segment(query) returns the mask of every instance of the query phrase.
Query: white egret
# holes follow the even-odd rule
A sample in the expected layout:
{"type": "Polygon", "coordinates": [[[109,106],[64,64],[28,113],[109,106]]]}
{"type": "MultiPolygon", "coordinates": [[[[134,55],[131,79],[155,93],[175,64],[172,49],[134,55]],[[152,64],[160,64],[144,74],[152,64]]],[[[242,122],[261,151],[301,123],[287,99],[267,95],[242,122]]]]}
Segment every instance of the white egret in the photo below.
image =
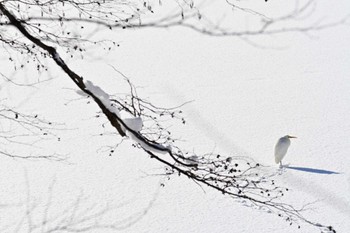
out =
{"type": "Polygon", "coordinates": [[[296,138],[298,137],[287,135],[285,136],[280,138],[277,143],[275,147],[275,161],[276,163],[280,163],[280,167],[282,167],[282,160],[286,154],[289,147],[291,143],[290,140],[290,138],[296,138]]]}

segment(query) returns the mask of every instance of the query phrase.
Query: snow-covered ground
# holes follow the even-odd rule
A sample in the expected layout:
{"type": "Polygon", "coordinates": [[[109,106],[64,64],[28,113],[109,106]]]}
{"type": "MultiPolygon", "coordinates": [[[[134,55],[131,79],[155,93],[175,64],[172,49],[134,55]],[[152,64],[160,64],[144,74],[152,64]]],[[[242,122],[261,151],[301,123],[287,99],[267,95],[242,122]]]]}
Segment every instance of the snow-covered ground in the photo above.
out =
{"type": "MultiPolygon", "coordinates": [[[[307,210],[303,214],[310,220],[333,226],[340,233],[350,232],[350,56],[349,48],[350,26],[341,26],[314,33],[315,37],[310,38],[301,34],[286,34],[262,40],[263,44],[280,49],[257,48],[237,38],[214,38],[179,28],[168,30],[150,29],[131,32],[119,40],[121,45],[104,60],[87,60],[71,62],[74,69],[110,93],[118,93],[118,85],[123,79],[107,64],[111,64],[128,76],[139,89],[139,94],[162,106],[176,106],[188,101],[195,100],[182,108],[187,121],[185,126],[174,126],[170,129],[183,140],[182,145],[199,152],[215,151],[223,154],[248,156],[265,165],[265,171],[275,175],[275,180],[290,190],[283,200],[298,207],[307,205],[307,210]],[[273,150],[278,138],[287,134],[296,135],[283,162],[288,165],[281,173],[274,161],[273,150]]],[[[60,72],[55,79],[39,85],[39,89],[25,89],[22,96],[15,95],[15,90],[19,88],[8,83],[0,83],[1,98],[10,98],[13,104],[23,109],[45,115],[45,118],[67,123],[66,130],[59,132],[62,141],[50,144],[50,150],[68,154],[68,162],[32,162],[1,158],[0,169],[0,229],[9,224],[2,232],[13,232],[13,227],[27,221],[25,210],[36,212],[33,222],[42,220],[46,209],[50,216],[60,215],[62,210],[74,205],[80,194],[83,205],[98,209],[108,205],[113,213],[105,218],[119,223],[119,232],[248,232],[319,232],[316,228],[305,225],[300,229],[290,226],[277,216],[252,208],[206,188],[202,189],[198,185],[183,177],[174,177],[168,181],[161,175],[164,171],[163,166],[131,146],[130,141],[124,141],[110,157],[99,148],[116,143],[117,137],[98,137],[102,129],[93,116],[97,108],[83,97],[76,94],[74,84],[60,72]]],[[[350,4],[344,2],[328,10],[344,15],[350,4]]],[[[103,229],[98,232],[112,232],[116,231],[103,229]]],[[[318,13],[327,15],[327,9],[318,13]]]]}

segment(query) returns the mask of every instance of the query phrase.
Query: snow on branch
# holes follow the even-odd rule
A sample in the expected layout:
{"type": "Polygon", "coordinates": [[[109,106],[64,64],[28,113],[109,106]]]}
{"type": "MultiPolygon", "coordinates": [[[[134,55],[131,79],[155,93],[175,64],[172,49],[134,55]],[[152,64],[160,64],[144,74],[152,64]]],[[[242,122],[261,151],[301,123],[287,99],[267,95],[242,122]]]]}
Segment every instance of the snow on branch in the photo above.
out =
{"type": "MultiPolygon", "coordinates": [[[[246,30],[240,31],[225,28],[211,22],[211,20],[200,13],[192,1],[176,1],[180,10],[172,14],[152,20],[141,21],[141,11],[154,14],[154,6],[145,2],[141,6],[129,4],[131,12],[125,12],[115,7],[115,3],[120,1],[47,1],[42,4],[34,4],[33,8],[41,9],[41,15],[37,16],[31,11],[22,11],[10,1],[0,1],[0,13],[6,17],[1,17],[0,23],[5,26],[13,26],[25,37],[25,41],[8,42],[11,37],[0,30],[0,41],[6,45],[22,51],[35,54],[32,49],[43,51],[41,56],[51,58],[77,86],[81,92],[91,97],[116,131],[123,137],[129,136],[136,146],[167,167],[166,174],[170,176],[175,174],[184,176],[199,184],[218,191],[233,198],[247,201],[253,206],[264,209],[281,217],[286,221],[299,227],[301,223],[308,223],[324,231],[334,232],[333,228],[310,221],[301,214],[302,209],[296,209],[292,205],[282,202],[281,198],[288,190],[278,185],[270,176],[266,176],[261,173],[261,165],[247,158],[234,157],[211,153],[203,154],[197,154],[177,145],[177,141],[169,130],[159,122],[158,118],[179,120],[183,124],[187,123],[178,108],[160,108],[138,96],[135,88],[127,78],[130,88],[130,94],[119,98],[115,98],[106,93],[102,88],[87,80],[71,69],[58,53],[54,45],[84,51],[84,49],[72,43],[85,41],[81,38],[72,37],[69,31],[62,30],[65,24],[72,22],[76,23],[83,22],[106,25],[111,29],[115,27],[130,28],[154,27],[163,28],[178,26],[186,27],[204,34],[215,36],[247,36],[282,33],[288,31],[294,31],[303,32],[322,29],[333,25],[313,25],[305,27],[295,27],[270,29],[272,23],[293,19],[295,15],[288,16],[272,20],[261,14],[241,8],[227,1],[233,7],[247,13],[263,18],[263,25],[254,30],[246,30]],[[66,7],[74,8],[79,16],[62,15],[57,12],[65,12],[66,7]],[[55,33],[44,22],[49,20],[58,24],[53,28],[60,33],[55,33]],[[131,117],[121,118],[121,111],[127,112],[131,117]],[[28,40],[30,41],[32,46],[28,46],[28,40]],[[9,8],[18,10],[12,12],[9,8]],[[145,124],[150,121],[154,124],[145,124]]],[[[27,5],[26,1],[21,1],[20,6],[27,5]]]]}
{"type": "MultiPolygon", "coordinates": [[[[120,114],[119,111],[113,104],[110,100],[110,96],[99,87],[100,86],[95,85],[90,81],[86,81],[84,82],[85,86],[85,90],[91,93],[103,103],[104,107],[110,111],[110,112],[115,114],[116,116],[120,118],[120,114]]],[[[123,131],[125,131],[124,129],[123,131]]]]}

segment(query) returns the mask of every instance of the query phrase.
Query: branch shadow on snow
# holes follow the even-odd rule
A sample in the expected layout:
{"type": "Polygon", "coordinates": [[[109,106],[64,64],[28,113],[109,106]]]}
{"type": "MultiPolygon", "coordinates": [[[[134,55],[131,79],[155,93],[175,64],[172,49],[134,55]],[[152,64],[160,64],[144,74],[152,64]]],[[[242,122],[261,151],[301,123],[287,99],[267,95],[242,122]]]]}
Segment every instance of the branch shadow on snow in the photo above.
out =
{"type": "Polygon", "coordinates": [[[327,170],[313,168],[303,167],[289,166],[288,164],[287,166],[283,166],[287,169],[297,170],[300,171],[312,173],[323,174],[339,174],[341,173],[333,171],[327,170]]]}

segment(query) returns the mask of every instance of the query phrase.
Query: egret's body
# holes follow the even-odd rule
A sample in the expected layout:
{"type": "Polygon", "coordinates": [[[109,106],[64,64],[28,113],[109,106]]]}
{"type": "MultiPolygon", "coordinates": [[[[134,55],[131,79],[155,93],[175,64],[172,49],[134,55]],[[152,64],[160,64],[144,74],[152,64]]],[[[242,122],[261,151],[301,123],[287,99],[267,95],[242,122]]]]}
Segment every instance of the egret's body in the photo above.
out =
{"type": "Polygon", "coordinates": [[[285,156],[291,143],[290,138],[296,138],[296,137],[288,135],[285,136],[280,138],[277,143],[275,147],[275,161],[276,163],[280,163],[280,167],[282,167],[282,160],[285,156]]]}

